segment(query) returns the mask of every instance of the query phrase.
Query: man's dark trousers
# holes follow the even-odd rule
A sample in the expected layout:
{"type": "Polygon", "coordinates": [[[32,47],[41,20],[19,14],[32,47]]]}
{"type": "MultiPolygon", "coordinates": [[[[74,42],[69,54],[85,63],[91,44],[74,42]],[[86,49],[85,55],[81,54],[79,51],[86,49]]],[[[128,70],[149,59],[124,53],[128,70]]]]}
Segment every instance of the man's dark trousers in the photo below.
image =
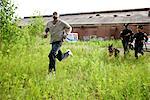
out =
{"type": "Polygon", "coordinates": [[[123,38],[122,42],[124,50],[124,55],[126,52],[130,52],[128,50],[128,45],[129,41],[124,39],[123,38]]]}
{"type": "Polygon", "coordinates": [[[49,58],[49,73],[50,71],[51,73],[53,68],[56,73],[56,58],[60,61],[68,57],[69,56],[68,52],[67,52],[63,54],[62,53],[60,49],[61,45],[62,47],[62,42],[60,41],[56,41],[58,42],[53,42],[52,44],[52,48],[48,56],[49,58]]]}
{"type": "Polygon", "coordinates": [[[135,43],[135,57],[138,58],[138,53],[141,53],[143,55],[144,54],[143,49],[143,43],[141,42],[139,43],[135,43]]]}

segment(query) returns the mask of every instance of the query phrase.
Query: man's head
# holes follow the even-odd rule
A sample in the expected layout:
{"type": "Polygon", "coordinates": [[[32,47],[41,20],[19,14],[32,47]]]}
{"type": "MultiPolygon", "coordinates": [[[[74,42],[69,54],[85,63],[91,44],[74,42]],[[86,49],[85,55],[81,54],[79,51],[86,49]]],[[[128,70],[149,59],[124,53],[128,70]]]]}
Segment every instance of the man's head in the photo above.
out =
{"type": "Polygon", "coordinates": [[[137,31],[140,32],[144,31],[143,30],[143,26],[142,25],[138,25],[137,27],[137,31]]]}
{"type": "Polygon", "coordinates": [[[57,12],[53,12],[53,16],[52,16],[54,20],[57,20],[59,18],[59,14],[57,12]]]}

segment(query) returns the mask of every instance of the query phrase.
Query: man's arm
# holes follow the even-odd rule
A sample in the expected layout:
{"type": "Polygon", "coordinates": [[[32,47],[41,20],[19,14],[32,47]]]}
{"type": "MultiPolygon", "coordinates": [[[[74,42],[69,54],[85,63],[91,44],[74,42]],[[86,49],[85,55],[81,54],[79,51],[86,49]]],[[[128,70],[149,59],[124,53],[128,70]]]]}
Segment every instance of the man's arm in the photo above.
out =
{"type": "Polygon", "coordinates": [[[133,35],[131,40],[131,44],[133,42],[136,37],[137,33],[136,33],[134,34],[133,35]]]}
{"type": "Polygon", "coordinates": [[[146,33],[144,33],[145,42],[149,41],[148,40],[148,37],[146,33]]]}
{"type": "Polygon", "coordinates": [[[129,41],[129,42],[133,42],[134,33],[131,31],[130,30],[129,41]]]}
{"type": "Polygon", "coordinates": [[[131,36],[133,34],[131,30],[128,30],[128,34],[124,35],[127,36],[131,36]]]}
{"type": "Polygon", "coordinates": [[[69,28],[65,28],[63,35],[63,39],[66,39],[68,34],[71,32],[72,28],[70,26],[69,28]]]}
{"type": "Polygon", "coordinates": [[[65,26],[64,27],[64,32],[68,34],[69,33],[72,31],[72,28],[68,23],[64,22],[65,26]]]}
{"type": "Polygon", "coordinates": [[[64,35],[63,33],[64,36],[62,37],[66,38],[68,34],[72,31],[72,28],[68,23],[64,22],[64,26],[65,24],[64,29],[64,35]]]}
{"type": "Polygon", "coordinates": [[[121,40],[123,40],[123,30],[122,32],[121,30],[120,35],[121,40]]]}
{"type": "Polygon", "coordinates": [[[46,28],[45,31],[44,38],[47,38],[48,32],[49,32],[49,28],[46,28]]]}

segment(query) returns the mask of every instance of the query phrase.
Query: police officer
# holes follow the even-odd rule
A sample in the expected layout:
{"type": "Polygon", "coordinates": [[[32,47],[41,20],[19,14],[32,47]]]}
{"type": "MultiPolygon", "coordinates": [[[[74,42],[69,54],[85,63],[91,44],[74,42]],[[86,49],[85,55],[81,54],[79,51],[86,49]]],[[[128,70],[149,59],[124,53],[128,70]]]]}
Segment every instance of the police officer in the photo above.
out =
{"type": "Polygon", "coordinates": [[[131,30],[129,28],[128,30],[128,25],[130,24],[124,24],[124,30],[121,31],[120,35],[121,41],[122,39],[122,43],[124,50],[124,54],[125,54],[130,51],[128,49],[129,47],[129,43],[133,34],[131,30]]]}
{"type": "Polygon", "coordinates": [[[144,26],[140,25],[138,26],[137,27],[137,32],[134,36],[133,39],[135,39],[135,44],[134,42],[135,48],[135,56],[137,60],[138,58],[138,53],[142,54],[143,55],[144,55],[143,48],[144,41],[145,42],[149,41],[148,40],[147,34],[143,32],[143,27],[144,26]]]}

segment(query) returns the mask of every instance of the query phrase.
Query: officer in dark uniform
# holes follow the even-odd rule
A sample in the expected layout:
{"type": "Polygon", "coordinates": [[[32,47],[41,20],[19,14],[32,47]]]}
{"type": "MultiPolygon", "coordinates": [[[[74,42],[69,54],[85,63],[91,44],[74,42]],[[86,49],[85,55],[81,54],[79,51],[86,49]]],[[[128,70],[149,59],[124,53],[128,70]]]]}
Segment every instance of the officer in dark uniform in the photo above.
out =
{"type": "Polygon", "coordinates": [[[129,43],[131,39],[131,38],[133,35],[132,31],[129,29],[128,28],[128,24],[124,24],[124,30],[121,31],[120,35],[121,41],[122,39],[122,43],[124,50],[124,54],[125,54],[130,51],[128,49],[129,47],[129,43]]]}
{"type": "Polygon", "coordinates": [[[147,34],[143,32],[143,27],[144,26],[140,25],[136,27],[138,28],[137,29],[138,33],[135,34],[133,38],[134,40],[135,38],[135,44],[134,42],[135,48],[135,56],[137,60],[138,58],[138,53],[142,54],[143,55],[144,55],[143,48],[144,41],[145,42],[149,41],[148,40],[147,34]]]}

